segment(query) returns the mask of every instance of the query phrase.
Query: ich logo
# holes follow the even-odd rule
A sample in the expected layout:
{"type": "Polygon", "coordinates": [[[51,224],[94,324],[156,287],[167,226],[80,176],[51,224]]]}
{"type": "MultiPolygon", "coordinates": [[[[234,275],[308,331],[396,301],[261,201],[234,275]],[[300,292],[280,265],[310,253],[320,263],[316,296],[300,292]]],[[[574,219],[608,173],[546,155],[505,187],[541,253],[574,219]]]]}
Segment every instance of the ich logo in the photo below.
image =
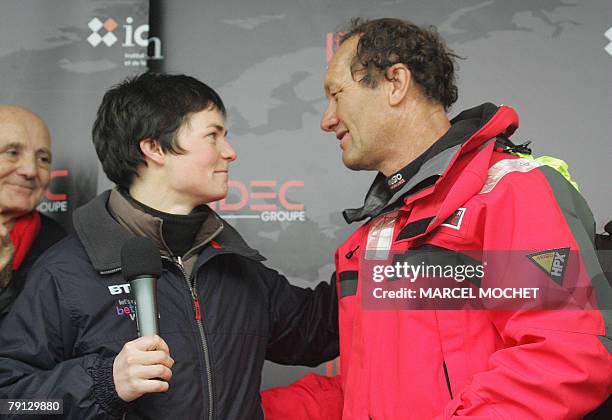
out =
{"type": "Polygon", "coordinates": [[[96,17],[89,21],[88,26],[92,31],[92,34],[86,40],[94,47],[98,46],[102,41],[106,46],[110,47],[116,43],[118,39],[113,33],[114,29],[118,26],[117,22],[113,18],[109,18],[104,21],[104,23],[96,17]],[[104,28],[106,32],[102,37],[99,33],[99,31],[104,28]]]}
{"type": "Polygon", "coordinates": [[[118,30],[119,24],[114,18],[110,17],[103,21],[97,17],[93,17],[88,23],[88,27],[92,32],[87,39],[88,43],[94,47],[104,44],[108,47],[112,47],[122,38],[122,47],[127,48],[141,47],[146,48],[153,43],[153,55],[149,56],[141,52],[125,52],[125,66],[146,66],[146,59],[163,59],[162,52],[162,44],[160,38],[156,37],[149,37],[149,24],[143,24],[135,27],[133,17],[127,17],[122,28],[122,33],[118,30]]]}

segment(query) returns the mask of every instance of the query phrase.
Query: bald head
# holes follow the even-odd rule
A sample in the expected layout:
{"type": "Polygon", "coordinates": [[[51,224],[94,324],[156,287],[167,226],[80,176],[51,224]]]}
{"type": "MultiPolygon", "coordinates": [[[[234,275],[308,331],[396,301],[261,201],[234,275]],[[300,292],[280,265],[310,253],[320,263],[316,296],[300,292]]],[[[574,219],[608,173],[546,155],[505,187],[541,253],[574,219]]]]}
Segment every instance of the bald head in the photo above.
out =
{"type": "Polygon", "coordinates": [[[51,157],[49,132],[43,120],[28,109],[13,105],[0,105],[0,213],[6,218],[13,218],[33,210],[43,199],[49,183],[51,157]]]}
{"type": "Polygon", "coordinates": [[[19,133],[22,135],[26,135],[32,137],[39,137],[44,141],[46,141],[46,147],[49,148],[49,133],[46,125],[40,117],[27,108],[9,104],[0,104],[0,124],[14,127],[17,131],[22,130],[26,133],[19,133]]]}

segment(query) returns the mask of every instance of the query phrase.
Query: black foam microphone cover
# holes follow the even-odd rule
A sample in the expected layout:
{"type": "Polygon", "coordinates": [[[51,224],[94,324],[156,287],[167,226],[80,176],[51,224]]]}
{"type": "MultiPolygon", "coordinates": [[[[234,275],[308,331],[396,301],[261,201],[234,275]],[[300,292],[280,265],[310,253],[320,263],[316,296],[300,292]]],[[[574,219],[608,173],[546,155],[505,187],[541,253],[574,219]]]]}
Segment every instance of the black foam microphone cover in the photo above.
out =
{"type": "Polygon", "coordinates": [[[122,247],[121,252],[121,265],[123,276],[127,281],[139,276],[146,275],[158,278],[161,274],[162,270],[162,263],[160,253],[153,241],[146,237],[136,236],[127,240],[122,247]]]}
{"type": "Polygon", "coordinates": [[[121,264],[123,276],[129,282],[131,291],[136,301],[136,315],[139,337],[159,334],[156,282],[162,271],[162,264],[159,250],[149,238],[136,236],[126,241],[121,250],[121,264]]]}

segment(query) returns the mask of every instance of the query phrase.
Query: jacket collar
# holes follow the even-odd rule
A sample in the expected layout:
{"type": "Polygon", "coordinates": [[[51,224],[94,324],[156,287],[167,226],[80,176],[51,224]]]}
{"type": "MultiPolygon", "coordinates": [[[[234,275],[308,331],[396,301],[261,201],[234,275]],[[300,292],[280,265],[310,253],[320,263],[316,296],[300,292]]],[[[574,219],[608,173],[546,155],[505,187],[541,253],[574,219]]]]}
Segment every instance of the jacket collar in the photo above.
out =
{"type": "MultiPolygon", "coordinates": [[[[76,210],[73,215],[73,220],[75,231],[91,261],[95,270],[101,273],[121,271],[121,247],[133,234],[114,219],[107,207],[112,191],[108,190],[76,210]]],[[[257,251],[247,245],[243,238],[211,209],[211,214],[218,222],[221,230],[215,238],[217,245],[212,252],[207,253],[208,258],[221,253],[234,253],[260,261],[265,259],[257,251]]]]}
{"type": "MultiPolygon", "coordinates": [[[[116,221],[135,235],[144,236],[153,240],[162,254],[171,258],[171,252],[163,237],[163,219],[150,214],[145,211],[140,203],[128,196],[125,196],[117,190],[112,190],[107,205],[108,210],[116,221]]],[[[198,207],[198,211],[207,213],[206,218],[200,227],[194,238],[193,244],[183,257],[183,260],[191,259],[204,246],[218,235],[223,229],[223,224],[220,218],[206,205],[198,207]]]]}
{"type": "Polygon", "coordinates": [[[381,172],[377,175],[366,196],[364,204],[361,208],[344,210],[343,215],[345,220],[349,223],[375,217],[382,213],[402,206],[407,198],[419,192],[432,187],[449,171],[459,155],[480,146],[488,140],[498,135],[510,136],[518,125],[518,118],[514,110],[506,106],[498,107],[491,103],[486,103],[477,107],[463,111],[451,120],[451,128],[427,150],[423,154],[396,173],[387,178],[381,172]],[[411,174],[409,178],[403,178],[403,184],[395,191],[389,187],[389,181],[395,174],[411,174]]]}

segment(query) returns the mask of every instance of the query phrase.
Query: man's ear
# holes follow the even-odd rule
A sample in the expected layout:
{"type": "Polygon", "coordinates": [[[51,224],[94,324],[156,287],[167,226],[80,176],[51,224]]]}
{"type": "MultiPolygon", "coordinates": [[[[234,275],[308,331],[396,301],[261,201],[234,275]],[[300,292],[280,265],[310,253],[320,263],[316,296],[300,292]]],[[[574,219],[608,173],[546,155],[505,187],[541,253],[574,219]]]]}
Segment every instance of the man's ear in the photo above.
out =
{"type": "Polygon", "coordinates": [[[389,85],[388,93],[389,97],[389,105],[395,106],[401,103],[407,95],[412,81],[411,72],[405,64],[401,63],[397,63],[388,68],[386,74],[386,79],[389,85]]]}
{"type": "Polygon", "coordinates": [[[145,157],[145,158],[157,164],[163,164],[165,160],[165,154],[159,142],[156,140],[149,138],[147,138],[140,141],[139,146],[141,151],[145,157]]]}

